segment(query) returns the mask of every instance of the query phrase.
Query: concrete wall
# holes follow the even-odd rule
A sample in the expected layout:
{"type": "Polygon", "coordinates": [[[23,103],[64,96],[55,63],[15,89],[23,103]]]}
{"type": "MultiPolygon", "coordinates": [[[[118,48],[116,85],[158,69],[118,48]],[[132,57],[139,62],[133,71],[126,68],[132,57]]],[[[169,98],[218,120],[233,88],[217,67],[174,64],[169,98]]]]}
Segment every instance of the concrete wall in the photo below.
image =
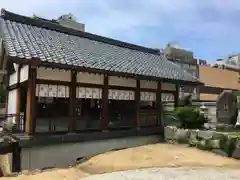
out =
{"type": "Polygon", "coordinates": [[[112,150],[117,149],[132,147],[154,143],[159,142],[159,136],[145,136],[143,137],[134,137],[115,139],[88,142],[74,143],[63,144],[48,146],[41,147],[23,148],[21,155],[21,164],[22,170],[31,169],[51,167],[67,167],[75,163],[77,158],[82,157],[94,155],[112,150]]]}

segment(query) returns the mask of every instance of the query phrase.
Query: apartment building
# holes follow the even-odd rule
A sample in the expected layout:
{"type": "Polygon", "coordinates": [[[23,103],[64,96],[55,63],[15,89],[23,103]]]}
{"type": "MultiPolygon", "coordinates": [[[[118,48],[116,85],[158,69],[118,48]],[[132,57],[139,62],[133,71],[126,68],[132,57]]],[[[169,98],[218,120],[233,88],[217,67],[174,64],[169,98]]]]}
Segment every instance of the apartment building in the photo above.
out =
{"type": "MultiPolygon", "coordinates": [[[[185,70],[190,73],[194,76],[198,78],[199,78],[199,73],[198,62],[194,57],[194,56],[193,52],[183,49],[177,45],[172,45],[168,43],[164,49],[162,51],[165,57],[169,60],[173,62],[184,69],[185,70]]],[[[182,91],[185,95],[188,94],[192,94],[193,99],[197,100],[198,98],[199,100],[199,95],[198,88],[189,86],[184,86],[182,87],[182,91]]]]}

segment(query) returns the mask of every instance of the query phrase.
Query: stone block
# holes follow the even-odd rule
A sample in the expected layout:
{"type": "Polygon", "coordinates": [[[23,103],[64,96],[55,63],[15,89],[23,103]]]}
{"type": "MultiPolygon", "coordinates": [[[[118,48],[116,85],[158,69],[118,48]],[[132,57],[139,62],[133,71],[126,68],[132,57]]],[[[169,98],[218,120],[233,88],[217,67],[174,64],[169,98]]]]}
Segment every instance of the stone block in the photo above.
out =
{"type": "Polygon", "coordinates": [[[212,149],[220,149],[220,140],[216,139],[207,139],[209,140],[205,140],[207,141],[207,145],[212,149]]]}
{"type": "Polygon", "coordinates": [[[189,133],[188,129],[178,129],[175,134],[175,140],[176,138],[177,142],[182,143],[187,143],[189,138],[189,133]]]}
{"type": "Polygon", "coordinates": [[[212,131],[208,130],[210,131],[206,130],[200,130],[198,133],[198,138],[207,139],[214,137],[213,136],[216,132],[217,131],[212,131]]]}
{"type": "Polygon", "coordinates": [[[236,159],[240,159],[240,140],[239,138],[236,142],[236,147],[234,151],[233,152],[232,157],[236,159]]]}
{"type": "Polygon", "coordinates": [[[219,139],[219,140],[225,136],[229,135],[228,134],[228,133],[221,132],[217,132],[213,135],[213,139],[219,139]]]}
{"type": "Polygon", "coordinates": [[[177,132],[177,128],[173,126],[166,126],[164,129],[164,139],[167,140],[174,140],[175,138],[175,133],[177,132]]]}
{"type": "Polygon", "coordinates": [[[200,130],[189,130],[189,139],[192,140],[197,140],[198,132],[200,130]]]}

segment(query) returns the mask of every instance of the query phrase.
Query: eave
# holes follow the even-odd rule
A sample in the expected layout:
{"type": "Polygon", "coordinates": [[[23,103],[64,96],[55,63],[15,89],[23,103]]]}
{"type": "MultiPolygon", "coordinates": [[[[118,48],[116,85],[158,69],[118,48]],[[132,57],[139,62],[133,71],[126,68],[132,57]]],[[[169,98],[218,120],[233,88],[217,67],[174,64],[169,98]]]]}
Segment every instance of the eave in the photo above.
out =
{"type": "Polygon", "coordinates": [[[204,83],[200,82],[193,82],[180,80],[176,80],[164,78],[160,78],[152,76],[146,76],[133,74],[129,73],[121,72],[110,71],[106,70],[98,69],[91,68],[81,67],[65,64],[56,63],[48,62],[44,62],[37,58],[31,59],[27,59],[9,56],[8,57],[8,61],[12,63],[15,63],[23,65],[40,66],[46,67],[49,68],[55,68],[67,70],[71,70],[85,72],[97,73],[110,75],[113,76],[120,76],[124,77],[137,79],[142,80],[160,81],[165,82],[173,83],[181,85],[204,85],[204,83]]]}

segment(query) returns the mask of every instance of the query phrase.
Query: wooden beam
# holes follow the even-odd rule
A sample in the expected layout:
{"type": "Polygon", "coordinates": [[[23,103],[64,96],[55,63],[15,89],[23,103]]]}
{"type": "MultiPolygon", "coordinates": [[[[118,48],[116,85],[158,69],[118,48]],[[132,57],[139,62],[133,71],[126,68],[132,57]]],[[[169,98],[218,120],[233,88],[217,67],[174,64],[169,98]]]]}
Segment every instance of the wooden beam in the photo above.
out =
{"type": "Polygon", "coordinates": [[[108,121],[109,123],[108,114],[108,107],[109,103],[108,98],[108,76],[106,75],[104,75],[104,86],[102,92],[102,129],[103,131],[108,129],[108,121]]]}
{"type": "Polygon", "coordinates": [[[76,121],[75,116],[76,100],[76,96],[77,80],[77,75],[76,71],[71,71],[71,84],[69,88],[70,94],[69,93],[70,97],[69,112],[69,117],[70,115],[68,127],[69,132],[74,132],[75,130],[75,126],[76,124],[75,119],[76,121]]]}
{"type": "Polygon", "coordinates": [[[25,127],[27,135],[28,134],[32,134],[35,132],[36,122],[36,98],[35,93],[36,95],[36,74],[37,76],[36,66],[30,66],[29,69],[28,89],[27,92],[27,101],[26,118],[26,123],[25,127]]]}
{"type": "Polygon", "coordinates": [[[71,86],[71,82],[64,81],[52,80],[40,79],[35,80],[37,81],[37,84],[45,84],[58,85],[71,86]]]}
{"type": "Polygon", "coordinates": [[[136,113],[136,129],[139,130],[140,128],[140,99],[141,101],[140,96],[140,80],[137,80],[135,94],[135,99],[136,113]]]}
{"type": "Polygon", "coordinates": [[[163,127],[164,125],[162,121],[163,121],[162,116],[162,104],[161,97],[162,93],[161,88],[162,88],[161,86],[161,82],[159,81],[157,85],[156,101],[156,105],[157,121],[157,126],[163,127]]]}

